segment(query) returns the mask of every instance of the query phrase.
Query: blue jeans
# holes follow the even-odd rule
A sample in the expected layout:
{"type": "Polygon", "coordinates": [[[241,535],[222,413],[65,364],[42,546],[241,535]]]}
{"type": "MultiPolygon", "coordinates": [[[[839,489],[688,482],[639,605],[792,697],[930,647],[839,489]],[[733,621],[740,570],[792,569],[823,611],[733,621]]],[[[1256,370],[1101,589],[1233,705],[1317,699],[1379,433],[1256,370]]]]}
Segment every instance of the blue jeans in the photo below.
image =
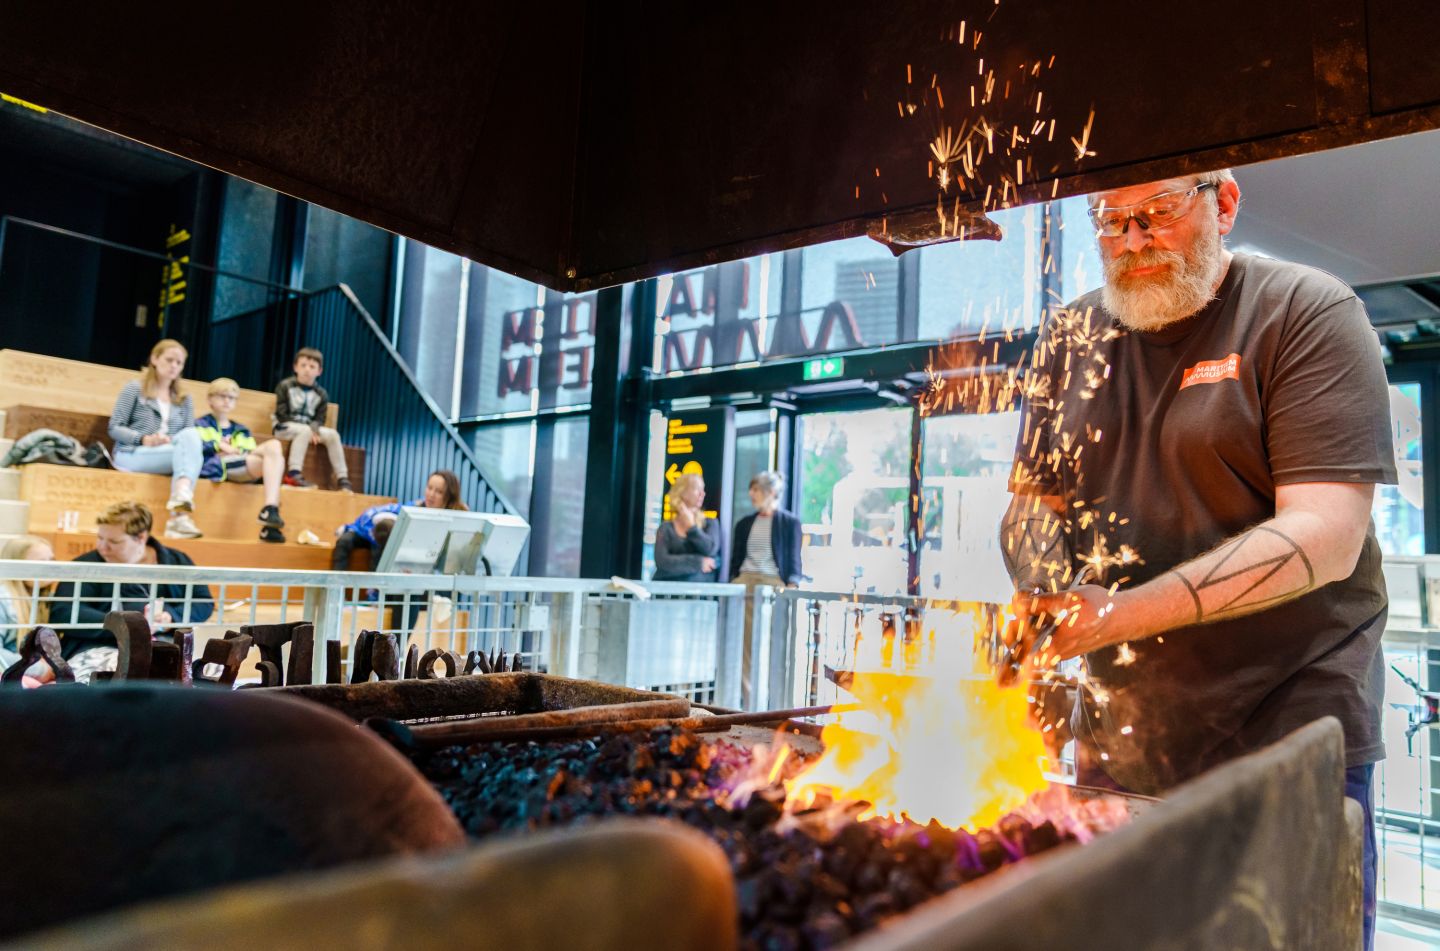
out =
{"type": "Polygon", "coordinates": [[[203,462],[203,444],[197,431],[193,428],[186,428],[175,434],[169,444],[154,446],[142,446],[117,450],[113,455],[114,464],[118,470],[151,474],[172,474],[172,497],[175,493],[174,486],[177,479],[190,479],[192,487],[198,479],[203,462]]]}
{"type": "Polygon", "coordinates": [[[1363,893],[1363,922],[1364,948],[1368,951],[1373,948],[1377,902],[1376,890],[1377,876],[1377,853],[1373,804],[1373,793],[1374,763],[1345,769],[1345,796],[1359,802],[1364,810],[1364,827],[1362,869],[1363,893]]]}

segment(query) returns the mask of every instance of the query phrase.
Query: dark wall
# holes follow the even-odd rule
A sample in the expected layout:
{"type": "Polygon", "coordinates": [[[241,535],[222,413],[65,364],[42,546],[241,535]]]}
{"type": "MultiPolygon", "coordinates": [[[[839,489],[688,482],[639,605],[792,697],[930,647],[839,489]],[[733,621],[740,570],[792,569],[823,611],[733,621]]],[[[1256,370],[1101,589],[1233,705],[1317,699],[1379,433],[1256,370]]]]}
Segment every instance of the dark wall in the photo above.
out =
{"type": "MultiPolygon", "coordinates": [[[[36,230],[12,225],[6,227],[0,269],[0,347],[37,351],[88,361],[97,303],[96,295],[101,262],[98,248],[36,230]]],[[[0,215],[40,220],[90,235],[105,231],[113,196],[105,189],[23,157],[0,153],[0,215]]]]}
{"type": "MultiPolygon", "coordinates": [[[[0,266],[0,346],[44,352],[76,359],[130,365],[160,331],[158,319],[165,263],[11,221],[6,228],[3,262],[0,266]]],[[[169,220],[187,228],[193,225],[193,209],[184,208],[187,197],[193,203],[196,182],[190,181],[174,189],[150,189],[140,192],[117,191],[15,156],[0,156],[0,173],[9,187],[0,188],[0,214],[47,223],[122,244],[163,252],[169,220]]],[[[184,335],[183,320],[166,332],[184,335]]]]}
{"type": "MultiPolygon", "coordinates": [[[[165,262],[12,220],[6,224],[0,254],[0,346],[116,365],[137,365],[161,332],[161,310],[168,310],[170,320],[163,332],[190,340],[199,314],[208,304],[204,276],[168,274],[165,262]],[[166,283],[173,305],[161,303],[166,283]]],[[[137,156],[136,148],[89,138],[77,125],[67,129],[57,117],[16,116],[11,105],[0,118],[0,216],[34,222],[158,254],[166,253],[171,227],[190,235],[185,241],[171,244],[168,250],[202,261],[211,255],[207,208],[216,174],[165,156],[137,156]]]]}

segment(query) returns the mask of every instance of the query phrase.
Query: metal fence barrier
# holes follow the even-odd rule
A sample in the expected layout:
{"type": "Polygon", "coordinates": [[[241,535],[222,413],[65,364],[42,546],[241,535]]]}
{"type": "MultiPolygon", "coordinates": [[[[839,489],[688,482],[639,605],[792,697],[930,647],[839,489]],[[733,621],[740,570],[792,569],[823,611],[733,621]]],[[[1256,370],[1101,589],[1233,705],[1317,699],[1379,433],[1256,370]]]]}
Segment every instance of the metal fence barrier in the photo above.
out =
{"type": "MultiPolygon", "coordinates": [[[[198,647],[242,625],[305,620],[315,623],[317,640],[341,642],[347,680],[351,670],[353,645],[362,630],[399,634],[402,650],[415,643],[421,650],[500,651],[521,658],[524,668],[651,689],[672,689],[703,701],[721,702],[738,697],[722,672],[724,652],[733,650],[731,627],[740,615],[743,586],[664,583],[615,587],[604,581],[306,571],[68,562],[0,561],[0,599],[7,600],[11,615],[42,616],[61,633],[99,630],[101,622],[55,623],[56,619],[74,618],[77,603],[103,611],[145,605],[153,617],[172,616],[172,627],[192,627],[198,647]]],[[[16,640],[35,624],[0,620],[0,631],[16,640]]],[[[323,683],[326,651],[316,650],[313,677],[323,683]]]]}
{"type": "Polygon", "coordinates": [[[938,647],[969,651],[973,658],[973,673],[984,674],[990,659],[987,633],[1002,607],[982,602],[960,602],[919,597],[848,594],[787,589],[757,589],[756,626],[751,660],[759,686],[756,708],[780,709],[833,703],[842,698],[833,674],[858,668],[903,670],[929,661],[938,647]]]}

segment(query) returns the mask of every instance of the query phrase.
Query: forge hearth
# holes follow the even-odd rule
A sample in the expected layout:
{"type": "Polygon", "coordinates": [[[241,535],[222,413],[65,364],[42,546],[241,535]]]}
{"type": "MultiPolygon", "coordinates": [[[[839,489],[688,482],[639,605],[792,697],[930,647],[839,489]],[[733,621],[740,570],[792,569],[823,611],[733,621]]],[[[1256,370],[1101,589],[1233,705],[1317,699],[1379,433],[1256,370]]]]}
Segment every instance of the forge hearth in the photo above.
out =
{"type": "Polygon", "coordinates": [[[466,739],[466,746],[415,744],[401,757],[407,727],[384,734],[392,749],[355,724],[354,714],[376,700],[413,708],[415,721],[462,715],[479,724],[583,705],[643,708],[656,694],[611,693],[525,674],[487,675],[484,697],[457,681],[440,704],[413,706],[419,694],[356,687],[330,705],[353,716],[348,723],[279,689],[237,693],[139,688],[58,688],[0,697],[30,740],[6,747],[11,891],[29,896],[24,923],[12,915],[7,933],[68,925],[22,945],[111,951],[140,947],[264,946],[279,951],[350,945],[417,951],[463,946],[510,951],[566,946],[588,949],[845,946],[846,951],[1013,951],[1054,946],[1076,951],[1180,951],[1220,949],[1350,949],[1358,945],[1360,809],[1343,796],[1343,734],[1333,718],[1313,724],[1270,748],[1214,770],[1083,845],[1069,844],[1071,813],[1030,812],[973,833],[854,819],[843,809],[783,816],[767,771],[751,770],[752,743],[774,738],[767,729],[697,737],[673,726],[654,733],[614,724],[554,740],[466,739]],[[282,876],[177,899],[183,892],[264,875],[263,863],[282,876]],[[356,861],[363,851],[410,855],[318,871],[322,865],[356,861]],[[290,824],[285,839],[256,839],[279,818],[290,824]],[[174,849],[189,841],[195,861],[173,862],[174,849]],[[321,854],[296,859],[294,846],[319,843],[321,854]],[[479,847],[446,852],[444,845],[467,837],[479,847]]]}
{"type": "Polygon", "coordinates": [[[803,766],[805,754],[788,755],[772,771],[767,748],[731,738],[709,741],[686,729],[665,728],[649,733],[624,733],[552,742],[482,742],[413,753],[417,767],[430,779],[472,838],[482,841],[499,834],[583,825],[614,816],[653,816],[676,820],[706,834],[724,850],[734,877],[744,949],[821,949],[835,947],[935,897],[1032,856],[1112,828],[1131,814],[1121,797],[1103,794],[1071,799],[1058,789],[1043,797],[1056,812],[1053,820],[1037,809],[1007,815],[994,827],[973,832],[884,820],[854,821],[859,808],[834,804],[797,813],[785,812],[783,782],[803,766]]]}

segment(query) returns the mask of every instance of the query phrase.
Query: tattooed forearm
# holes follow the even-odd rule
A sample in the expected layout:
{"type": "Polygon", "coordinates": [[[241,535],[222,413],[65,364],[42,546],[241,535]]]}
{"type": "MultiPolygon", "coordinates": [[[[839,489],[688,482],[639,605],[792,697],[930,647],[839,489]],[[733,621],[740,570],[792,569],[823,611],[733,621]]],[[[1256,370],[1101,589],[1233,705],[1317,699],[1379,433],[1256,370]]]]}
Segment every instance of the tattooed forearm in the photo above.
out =
{"type": "Polygon", "coordinates": [[[1195,624],[1252,613],[1297,597],[1317,588],[1315,568],[1299,543],[1284,532],[1268,525],[1260,525],[1224,543],[1214,550],[1177,568],[1172,572],[1184,585],[1195,604],[1195,624]]]}
{"type": "Polygon", "coordinates": [[[1072,561],[1067,531],[1060,516],[1038,496],[1017,495],[1002,520],[1000,535],[1001,552],[1008,572],[1018,588],[1055,590],[1067,582],[1072,561]]]}

